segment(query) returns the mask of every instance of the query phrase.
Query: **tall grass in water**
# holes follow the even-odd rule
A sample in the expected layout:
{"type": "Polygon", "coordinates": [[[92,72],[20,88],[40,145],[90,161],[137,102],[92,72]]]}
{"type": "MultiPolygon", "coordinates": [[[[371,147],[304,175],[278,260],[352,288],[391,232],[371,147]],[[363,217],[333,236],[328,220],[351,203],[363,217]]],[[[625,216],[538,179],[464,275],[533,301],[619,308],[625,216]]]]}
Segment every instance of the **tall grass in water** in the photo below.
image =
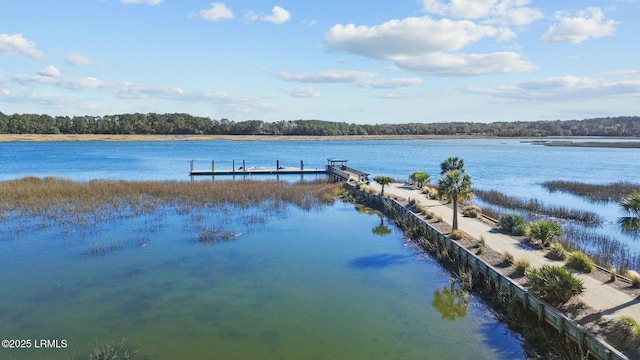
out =
{"type": "MultiPolygon", "coordinates": [[[[191,182],[169,181],[122,181],[100,180],[85,182],[78,182],[56,178],[45,178],[27,177],[22,179],[0,182],[0,222],[14,221],[19,227],[30,219],[43,219],[38,224],[55,224],[64,229],[71,228],[93,229],[115,220],[166,211],[173,211],[179,214],[197,214],[197,209],[223,209],[230,205],[234,208],[247,209],[253,207],[259,208],[268,214],[281,211],[291,204],[310,211],[314,207],[332,203],[342,184],[323,181],[292,183],[287,183],[276,181],[261,181],[245,180],[241,181],[191,182]]],[[[89,249],[91,253],[96,253],[96,249],[89,249]]],[[[251,219],[248,221],[261,221],[258,219],[251,219]]]]}
{"type": "Polygon", "coordinates": [[[623,181],[607,184],[591,184],[572,181],[548,181],[541,184],[551,192],[557,191],[564,192],[583,197],[593,201],[600,201],[604,202],[615,201],[619,201],[626,196],[634,191],[640,191],[640,184],[636,184],[629,182],[623,181]]]}
{"type": "Polygon", "coordinates": [[[615,267],[622,273],[629,269],[640,269],[640,257],[637,252],[632,251],[629,246],[617,240],[605,235],[599,234],[593,231],[587,231],[579,227],[571,225],[565,225],[564,232],[561,241],[566,248],[572,251],[577,250],[581,251],[588,255],[597,264],[606,267],[615,267]]]}
{"type": "Polygon", "coordinates": [[[487,191],[483,190],[475,190],[474,193],[482,201],[509,209],[516,210],[523,210],[532,213],[542,214],[548,216],[569,220],[579,221],[589,225],[600,225],[603,221],[602,217],[592,212],[585,211],[554,206],[544,206],[541,202],[536,199],[526,199],[518,197],[512,197],[494,190],[487,191]]]}

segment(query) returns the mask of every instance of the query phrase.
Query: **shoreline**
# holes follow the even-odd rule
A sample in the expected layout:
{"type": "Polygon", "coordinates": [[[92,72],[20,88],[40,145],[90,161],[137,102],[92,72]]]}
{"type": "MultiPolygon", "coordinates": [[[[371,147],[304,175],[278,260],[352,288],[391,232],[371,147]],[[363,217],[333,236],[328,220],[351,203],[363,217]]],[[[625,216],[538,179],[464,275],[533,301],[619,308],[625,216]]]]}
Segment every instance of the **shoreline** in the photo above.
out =
{"type": "MultiPolygon", "coordinates": [[[[0,134],[0,142],[69,142],[102,141],[120,142],[129,141],[213,141],[217,140],[232,141],[334,141],[357,140],[439,140],[462,139],[520,139],[535,145],[586,147],[640,147],[640,140],[621,143],[613,142],[585,142],[553,141],[558,137],[542,137],[535,140],[526,140],[532,138],[522,137],[502,137],[479,135],[353,135],[331,136],[295,135],[135,135],[113,134],[0,134]]],[[[630,137],[563,137],[563,139],[624,139],[633,140],[638,138],[630,137]]]]}

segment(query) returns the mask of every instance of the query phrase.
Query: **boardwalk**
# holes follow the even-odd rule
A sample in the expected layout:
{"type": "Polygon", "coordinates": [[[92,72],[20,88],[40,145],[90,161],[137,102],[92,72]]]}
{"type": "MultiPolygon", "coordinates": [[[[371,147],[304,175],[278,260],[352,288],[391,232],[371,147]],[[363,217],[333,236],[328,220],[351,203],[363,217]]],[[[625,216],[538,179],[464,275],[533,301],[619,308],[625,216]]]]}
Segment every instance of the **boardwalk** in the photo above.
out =
{"type": "MultiPolygon", "coordinates": [[[[587,274],[575,273],[582,280],[586,291],[581,296],[581,300],[589,307],[599,312],[597,316],[584,320],[585,324],[599,318],[612,319],[617,319],[622,316],[629,316],[640,322],[640,300],[626,292],[622,291],[587,274]]],[[[458,228],[476,239],[484,238],[488,247],[500,253],[508,252],[512,254],[515,259],[528,258],[532,267],[540,267],[547,264],[556,266],[562,263],[545,258],[541,251],[525,247],[513,237],[494,231],[493,227],[476,219],[466,218],[458,215],[458,228]]],[[[452,210],[440,201],[427,198],[421,191],[409,188],[401,184],[390,184],[385,187],[385,194],[398,196],[407,199],[417,199],[420,204],[429,208],[429,210],[441,216],[444,222],[451,224],[453,219],[452,210]]],[[[373,182],[370,187],[379,192],[381,188],[379,184],[373,182]]]]}

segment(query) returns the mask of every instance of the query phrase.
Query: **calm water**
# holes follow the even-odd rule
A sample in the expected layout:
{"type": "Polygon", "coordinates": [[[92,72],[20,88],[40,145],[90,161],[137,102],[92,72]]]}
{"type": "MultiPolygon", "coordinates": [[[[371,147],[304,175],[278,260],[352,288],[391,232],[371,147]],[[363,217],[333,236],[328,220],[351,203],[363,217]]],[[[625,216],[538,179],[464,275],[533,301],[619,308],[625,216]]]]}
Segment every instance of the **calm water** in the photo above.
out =
{"type": "MultiPolygon", "coordinates": [[[[62,234],[52,230],[8,234],[5,230],[0,243],[0,271],[2,275],[0,290],[0,338],[63,339],[69,343],[66,349],[0,350],[2,359],[64,359],[74,354],[87,355],[96,341],[118,341],[126,337],[128,345],[138,350],[140,355],[155,359],[443,359],[511,359],[523,357],[520,340],[496,320],[486,306],[471,297],[465,314],[453,321],[445,319],[431,304],[437,293],[447,293],[449,276],[432,260],[421,255],[404,242],[400,233],[392,231],[386,236],[375,235],[372,231],[381,221],[377,215],[360,214],[351,204],[338,203],[333,206],[308,212],[293,208],[269,219],[265,224],[251,225],[227,220],[227,226],[242,233],[236,241],[204,246],[197,241],[190,216],[158,214],[112,224],[101,231],[78,229],[62,234]],[[96,244],[118,244],[119,249],[102,256],[87,256],[86,251],[96,244]]],[[[201,214],[205,221],[213,222],[223,214],[201,214]]]]}
{"type": "MultiPolygon", "coordinates": [[[[15,230],[16,221],[6,218],[0,230],[0,338],[66,339],[67,349],[0,350],[0,359],[43,359],[87,356],[96,342],[127,340],[126,344],[148,358],[169,359],[184,358],[265,359],[333,358],[426,359],[457,358],[513,359],[523,357],[520,340],[494,319],[489,310],[473,296],[454,322],[443,318],[466,303],[462,298],[451,298],[454,308],[433,307],[434,300],[448,294],[449,274],[406,244],[397,230],[380,237],[371,231],[380,224],[380,217],[357,212],[352,205],[339,203],[310,213],[295,209],[269,218],[265,224],[249,224],[218,213],[202,214],[198,217],[214,224],[224,218],[230,229],[241,234],[236,241],[210,246],[199,245],[193,223],[194,216],[163,213],[108,224],[94,229],[59,229],[36,219],[20,222],[21,230],[15,230]],[[116,249],[103,256],[88,256],[87,252],[98,245],[116,249]]],[[[534,146],[514,140],[417,140],[413,141],[177,142],[0,143],[0,181],[28,176],[53,176],[85,181],[102,178],[136,180],[188,180],[189,161],[195,159],[197,168],[208,168],[214,158],[218,168],[231,168],[231,160],[253,166],[297,166],[302,158],[306,167],[323,167],[329,157],[345,157],[351,166],[379,175],[403,178],[420,169],[438,177],[440,161],[451,155],[463,158],[477,188],[500,190],[511,195],[542,198],[546,203],[594,210],[613,223],[618,215],[616,204],[596,205],[569,195],[547,193],[538,183],[548,180],[568,179],[599,184],[623,180],[639,182],[640,152],[636,149],[589,149],[534,146]]],[[[618,234],[612,225],[604,225],[601,231],[618,234]]]]}

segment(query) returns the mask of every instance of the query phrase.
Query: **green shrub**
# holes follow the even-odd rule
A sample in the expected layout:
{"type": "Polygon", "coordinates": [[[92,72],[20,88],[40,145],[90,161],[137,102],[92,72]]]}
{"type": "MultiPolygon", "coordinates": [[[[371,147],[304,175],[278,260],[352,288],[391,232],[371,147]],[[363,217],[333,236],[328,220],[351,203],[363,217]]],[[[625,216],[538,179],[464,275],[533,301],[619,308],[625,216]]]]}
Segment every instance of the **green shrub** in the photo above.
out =
{"type": "Polygon", "coordinates": [[[552,221],[546,220],[542,220],[530,224],[529,227],[531,237],[535,240],[539,240],[543,246],[548,246],[557,238],[562,235],[562,227],[556,223],[552,221]]]}
{"type": "Polygon", "coordinates": [[[485,248],[484,244],[481,243],[478,247],[476,253],[476,255],[480,255],[485,252],[485,248]]]}
{"type": "Polygon", "coordinates": [[[449,237],[454,240],[460,240],[466,237],[466,233],[465,233],[461,230],[457,229],[459,230],[454,230],[448,234],[449,237]]]}
{"type": "Polygon", "coordinates": [[[520,275],[524,275],[526,271],[530,268],[531,265],[529,260],[526,258],[522,258],[517,260],[514,262],[515,269],[515,273],[519,274],[520,275]]]}
{"type": "Polygon", "coordinates": [[[584,291],[584,287],[582,281],[574,276],[573,273],[562,267],[546,265],[542,267],[529,270],[526,274],[528,281],[529,290],[536,296],[554,306],[560,305],[565,303],[574,296],[579,295],[584,291]]]}
{"type": "Polygon", "coordinates": [[[570,253],[566,262],[566,266],[576,270],[582,271],[588,273],[595,271],[595,264],[593,260],[587,255],[580,251],[575,251],[570,253]]]}
{"type": "Polygon", "coordinates": [[[617,273],[615,269],[613,268],[609,270],[610,276],[610,282],[614,282],[616,281],[617,273]]]}
{"type": "Polygon", "coordinates": [[[507,232],[511,233],[515,235],[524,235],[524,233],[518,234],[515,233],[516,229],[520,232],[525,229],[526,229],[527,225],[525,221],[521,216],[514,214],[509,214],[507,215],[501,216],[497,224],[497,227],[507,232]]]}
{"type": "Polygon", "coordinates": [[[463,216],[472,218],[476,218],[480,216],[482,212],[482,211],[479,206],[475,206],[471,205],[473,206],[466,206],[462,212],[463,216]]]}
{"type": "Polygon", "coordinates": [[[567,253],[564,247],[559,243],[555,243],[553,247],[551,249],[545,256],[550,259],[552,260],[565,261],[567,257],[567,253]]]}

